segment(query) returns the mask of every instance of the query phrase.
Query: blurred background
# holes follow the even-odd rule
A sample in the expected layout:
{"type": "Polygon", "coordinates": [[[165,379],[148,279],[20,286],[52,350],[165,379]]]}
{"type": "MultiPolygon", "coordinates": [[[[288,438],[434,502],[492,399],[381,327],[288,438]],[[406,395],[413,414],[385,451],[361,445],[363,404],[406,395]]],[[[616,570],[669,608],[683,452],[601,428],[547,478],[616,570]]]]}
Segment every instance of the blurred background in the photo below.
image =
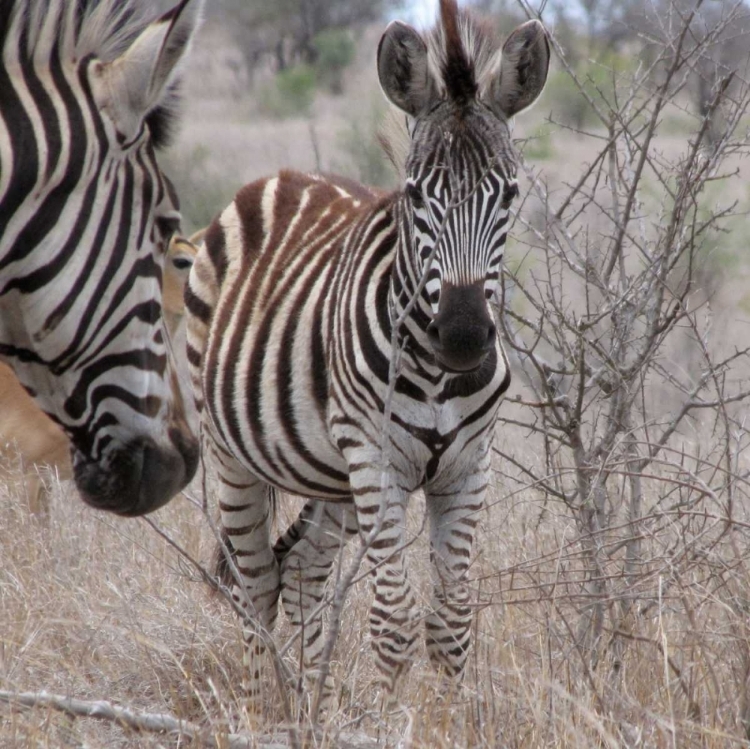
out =
{"type": "MultiPolygon", "coordinates": [[[[375,60],[378,40],[388,20],[400,18],[423,30],[431,26],[437,15],[437,0],[214,0],[208,4],[206,20],[192,54],[185,78],[185,120],[167,161],[167,168],[179,188],[188,231],[204,225],[224,206],[241,184],[284,167],[337,172],[378,186],[396,186],[397,180],[375,137],[388,107],[376,81],[375,60]]],[[[687,0],[581,0],[577,2],[546,2],[542,6],[524,7],[513,0],[474,0],[461,3],[487,15],[504,36],[531,15],[540,17],[554,35],[558,47],[545,93],[533,109],[517,118],[516,137],[529,140],[525,156],[555,182],[586,157],[580,133],[600,126],[592,105],[579,93],[568,71],[574,71],[594,100],[613,100],[617,80],[651,63],[681,14],[687,14],[696,4],[687,0]]],[[[714,32],[711,42],[685,82],[672,110],[660,123],[659,136],[684,142],[704,115],[717,80],[730,69],[748,70],[750,8],[729,0],[705,0],[693,25],[696,34],[714,32]],[[715,28],[731,16],[731,24],[715,28]]]]}

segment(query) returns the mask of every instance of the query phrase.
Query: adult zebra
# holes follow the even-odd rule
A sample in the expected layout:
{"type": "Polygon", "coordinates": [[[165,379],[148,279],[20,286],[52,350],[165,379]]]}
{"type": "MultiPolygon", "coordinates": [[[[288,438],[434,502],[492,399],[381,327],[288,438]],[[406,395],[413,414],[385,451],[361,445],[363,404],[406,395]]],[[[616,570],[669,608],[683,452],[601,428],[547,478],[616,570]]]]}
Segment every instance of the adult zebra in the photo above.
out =
{"type": "MultiPolygon", "coordinates": [[[[17,494],[26,498],[31,514],[46,515],[50,509],[50,495],[46,481],[42,480],[44,468],[51,469],[56,478],[64,481],[73,478],[69,439],[37,406],[20,384],[10,368],[0,362],[0,482],[15,485],[17,494]]],[[[197,252],[197,246],[188,239],[176,234],[171,238],[165,257],[163,284],[162,313],[167,330],[176,350],[180,349],[179,342],[182,335],[184,348],[184,335],[181,324],[184,317],[184,292],[189,272],[197,252]]]]}
{"type": "MultiPolygon", "coordinates": [[[[470,637],[470,595],[466,579],[475,526],[490,474],[490,448],[498,405],[511,377],[487,302],[497,285],[511,202],[518,190],[508,120],[535,100],[546,82],[550,50],[542,24],[532,20],[513,31],[502,48],[487,26],[457,8],[455,0],[441,0],[441,21],[426,38],[402,22],[389,25],[378,47],[378,74],[386,96],[409,117],[410,144],[404,189],[384,197],[349,182],[288,172],[246,186],[210,227],[190,275],[186,299],[190,374],[205,428],[209,458],[218,472],[222,525],[235,552],[243,590],[235,585],[234,595],[267,629],[274,625],[279,591],[291,621],[304,624],[304,664],[314,676],[322,646],[320,616],[309,617],[320,599],[343,533],[375,534],[367,554],[375,568],[375,599],[369,620],[376,660],[387,690],[409,664],[416,641],[416,601],[408,580],[403,551],[406,502],[413,490],[424,488],[430,525],[434,583],[431,608],[426,618],[428,650],[434,664],[456,679],[463,673],[470,637]],[[299,519],[273,547],[268,537],[272,487],[312,497],[299,519]],[[390,398],[392,419],[385,424],[394,322],[406,316],[399,331],[400,371],[390,398]]],[[[250,695],[257,695],[262,642],[250,628],[246,632],[250,695]]]]}
{"type": "Polygon", "coordinates": [[[163,250],[180,219],[175,194],[157,164],[154,149],[164,143],[175,102],[175,70],[196,27],[202,0],[184,0],[169,12],[148,24],[136,0],[0,0],[0,358],[9,364],[43,410],[61,426],[74,444],[74,476],[83,499],[93,506],[126,515],[141,515],[164,504],[191,479],[197,464],[197,442],[188,427],[176,378],[172,372],[160,315],[163,250]]]}

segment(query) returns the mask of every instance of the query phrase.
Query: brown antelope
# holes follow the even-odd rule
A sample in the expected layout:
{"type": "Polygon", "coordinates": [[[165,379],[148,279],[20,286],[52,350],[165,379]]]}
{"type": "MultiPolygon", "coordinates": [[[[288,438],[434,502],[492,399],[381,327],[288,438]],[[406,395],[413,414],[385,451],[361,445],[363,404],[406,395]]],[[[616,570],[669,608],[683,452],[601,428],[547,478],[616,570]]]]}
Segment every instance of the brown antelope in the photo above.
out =
{"type": "MultiPolygon", "coordinates": [[[[54,470],[61,481],[73,478],[70,455],[71,443],[60,427],[51,420],[36,404],[21,385],[10,367],[0,362],[0,479],[23,490],[32,513],[46,513],[49,507],[49,496],[39,470],[46,466],[54,470]],[[18,467],[22,474],[19,482],[18,467]]],[[[170,336],[174,336],[183,316],[184,309],[183,294],[189,272],[197,252],[197,246],[190,240],[176,234],[171,240],[166,254],[163,281],[163,318],[170,336]]],[[[190,239],[198,238],[200,232],[190,239]]]]}

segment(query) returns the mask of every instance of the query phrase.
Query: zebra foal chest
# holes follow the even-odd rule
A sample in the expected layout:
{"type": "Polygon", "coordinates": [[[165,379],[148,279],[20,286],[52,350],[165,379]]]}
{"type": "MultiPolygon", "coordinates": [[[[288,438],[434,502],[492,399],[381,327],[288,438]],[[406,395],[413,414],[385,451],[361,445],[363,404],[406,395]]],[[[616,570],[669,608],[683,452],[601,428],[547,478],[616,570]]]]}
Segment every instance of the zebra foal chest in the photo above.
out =
{"type": "Polygon", "coordinates": [[[355,449],[360,454],[367,454],[373,462],[388,466],[410,490],[429,485],[439,486],[460,482],[462,476],[472,473],[476,469],[477,454],[492,435],[501,398],[508,386],[510,378],[505,358],[500,355],[493,358],[490,368],[481,379],[457,385],[440,381],[437,385],[428,386],[422,379],[407,385],[398,380],[400,388],[390,389],[388,383],[378,380],[359,363],[358,378],[370,387],[359,391],[347,386],[351,379],[335,380],[332,385],[332,397],[329,405],[328,428],[331,440],[344,456],[348,450],[355,449]],[[385,439],[389,446],[386,458],[380,453],[385,439]],[[391,420],[386,421],[386,402],[391,420]]]}

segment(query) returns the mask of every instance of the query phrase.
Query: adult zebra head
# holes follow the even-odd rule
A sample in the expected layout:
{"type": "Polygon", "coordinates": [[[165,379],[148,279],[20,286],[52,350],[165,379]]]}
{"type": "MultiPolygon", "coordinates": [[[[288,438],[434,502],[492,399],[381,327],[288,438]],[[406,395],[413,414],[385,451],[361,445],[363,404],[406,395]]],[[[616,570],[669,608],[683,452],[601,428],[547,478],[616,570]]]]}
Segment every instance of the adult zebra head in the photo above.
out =
{"type": "Polygon", "coordinates": [[[202,0],[184,0],[172,10],[148,24],[136,0],[0,0],[0,358],[8,362],[40,406],[64,429],[72,441],[75,478],[82,497],[93,506],[126,515],[140,515],[162,506],[190,480],[197,466],[197,441],[187,425],[177,379],[172,371],[161,315],[161,268],[166,245],[180,218],[174,192],[156,163],[155,148],[163,144],[175,99],[175,71],[197,26],[202,0]]]}
{"type": "Polygon", "coordinates": [[[465,372],[479,368],[496,343],[496,330],[487,301],[496,291],[507,230],[510,204],[517,193],[515,158],[510,136],[509,120],[536,100],[546,83],[549,60],[547,34],[539,21],[528,21],[513,31],[501,49],[493,32],[457,8],[455,0],[441,0],[441,22],[426,39],[406,23],[393,22],[384,33],[378,51],[378,73],[386,97],[409,116],[410,150],[407,158],[402,239],[413,250],[410,267],[398,269],[405,277],[404,288],[416,289],[422,274],[427,273],[425,292],[430,321],[426,331],[437,363],[446,371],[465,372]]]}

